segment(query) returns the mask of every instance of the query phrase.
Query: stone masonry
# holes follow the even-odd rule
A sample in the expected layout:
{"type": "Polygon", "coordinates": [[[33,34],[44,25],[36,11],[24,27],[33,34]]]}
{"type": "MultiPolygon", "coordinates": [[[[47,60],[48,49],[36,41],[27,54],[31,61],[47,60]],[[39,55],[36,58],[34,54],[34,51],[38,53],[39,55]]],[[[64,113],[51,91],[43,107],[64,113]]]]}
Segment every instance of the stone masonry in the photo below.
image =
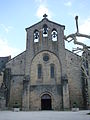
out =
{"type": "Polygon", "coordinates": [[[45,16],[41,21],[27,28],[26,29],[27,36],[26,37],[26,50],[12,59],[6,63],[5,68],[4,76],[3,82],[4,80],[8,89],[7,90],[6,102],[8,107],[10,108],[17,107],[21,108],[23,110],[66,110],[72,108],[74,104],[81,109],[83,109],[87,108],[85,103],[88,99],[88,108],[90,105],[90,54],[88,54],[88,76],[89,74],[88,81],[88,98],[86,98],[85,96],[86,92],[83,92],[85,85],[83,81],[85,81],[85,79],[82,74],[81,61],[82,61],[81,56],[75,54],[70,51],[65,49],[64,34],[65,26],[48,20],[45,16]]]}

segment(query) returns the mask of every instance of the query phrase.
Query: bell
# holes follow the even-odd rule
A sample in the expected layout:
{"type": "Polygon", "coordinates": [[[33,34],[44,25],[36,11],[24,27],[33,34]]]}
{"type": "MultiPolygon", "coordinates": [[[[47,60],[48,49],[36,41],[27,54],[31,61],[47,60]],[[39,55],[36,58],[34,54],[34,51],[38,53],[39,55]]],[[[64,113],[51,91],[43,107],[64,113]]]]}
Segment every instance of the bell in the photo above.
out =
{"type": "Polygon", "coordinates": [[[38,39],[39,36],[37,32],[35,34],[35,39],[38,39]]]}
{"type": "Polygon", "coordinates": [[[53,32],[53,37],[55,38],[57,36],[55,32],[53,32]]]}
{"type": "Polygon", "coordinates": [[[47,32],[48,31],[44,30],[43,34],[47,34],[47,32]]]}
{"type": "Polygon", "coordinates": [[[35,39],[38,39],[38,36],[35,36],[35,39]]]}
{"type": "Polygon", "coordinates": [[[43,30],[43,34],[45,34],[46,35],[48,31],[47,26],[44,26],[43,30]]]}

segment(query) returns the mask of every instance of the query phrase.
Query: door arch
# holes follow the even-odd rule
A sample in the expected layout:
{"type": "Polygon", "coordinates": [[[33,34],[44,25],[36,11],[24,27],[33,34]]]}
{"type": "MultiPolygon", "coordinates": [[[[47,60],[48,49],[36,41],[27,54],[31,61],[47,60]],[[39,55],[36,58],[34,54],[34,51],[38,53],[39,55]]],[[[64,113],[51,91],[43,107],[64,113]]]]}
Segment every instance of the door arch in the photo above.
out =
{"type": "Polygon", "coordinates": [[[51,96],[49,94],[45,94],[41,96],[41,110],[51,110],[52,108],[52,103],[51,96]]]}

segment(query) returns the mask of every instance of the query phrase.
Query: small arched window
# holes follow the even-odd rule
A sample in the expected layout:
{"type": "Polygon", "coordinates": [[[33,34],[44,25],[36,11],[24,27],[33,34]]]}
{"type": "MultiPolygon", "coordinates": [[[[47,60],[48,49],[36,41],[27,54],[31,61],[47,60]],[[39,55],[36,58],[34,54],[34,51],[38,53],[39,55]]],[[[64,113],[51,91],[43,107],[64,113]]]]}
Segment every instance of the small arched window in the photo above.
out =
{"type": "Polygon", "coordinates": [[[48,35],[48,28],[46,24],[43,26],[43,37],[47,37],[48,35]]]}
{"type": "Polygon", "coordinates": [[[34,42],[39,42],[39,32],[40,31],[36,30],[34,32],[34,42]]]}
{"type": "Polygon", "coordinates": [[[54,28],[52,31],[52,35],[51,33],[52,37],[52,41],[57,41],[57,32],[54,28]]]}
{"type": "Polygon", "coordinates": [[[42,75],[42,65],[40,64],[38,64],[38,79],[41,79],[42,75]]]}

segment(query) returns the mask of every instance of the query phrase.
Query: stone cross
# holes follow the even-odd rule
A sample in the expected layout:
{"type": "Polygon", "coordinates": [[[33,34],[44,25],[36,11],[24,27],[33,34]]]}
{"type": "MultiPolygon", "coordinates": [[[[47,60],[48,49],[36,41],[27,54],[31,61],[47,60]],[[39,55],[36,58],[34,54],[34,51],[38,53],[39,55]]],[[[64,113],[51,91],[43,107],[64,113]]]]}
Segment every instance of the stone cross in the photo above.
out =
{"type": "Polygon", "coordinates": [[[44,18],[48,18],[46,17],[49,15],[45,14],[43,16],[44,18]]]}

